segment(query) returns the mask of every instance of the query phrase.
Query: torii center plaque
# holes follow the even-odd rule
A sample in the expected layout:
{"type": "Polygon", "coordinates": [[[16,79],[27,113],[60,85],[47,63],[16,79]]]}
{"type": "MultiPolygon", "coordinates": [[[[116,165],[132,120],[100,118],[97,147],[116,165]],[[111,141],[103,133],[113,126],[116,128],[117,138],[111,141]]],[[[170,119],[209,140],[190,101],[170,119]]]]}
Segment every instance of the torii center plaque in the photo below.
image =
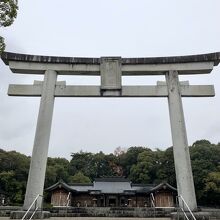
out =
{"type": "MultiPolygon", "coordinates": [[[[23,209],[27,210],[37,195],[43,193],[46,167],[51,126],[55,97],[141,97],[164,97],[168,99],[169,110],[173,145],[175,168],[177,184],[178,194],[184,198],[191,210],[196,210],[197,206],[188,145],[182,102],[182,97],[211,97],[215,95],[214,89],[214,85],[191,85],[187,82],[181,83],[179,80],[179,75],[199,74],[207,74],[211,72],[214,66],[218,66],[220,59],[220,53],[216,53],[187,56],[144,58],[129,58],[113,57],[91,58],[58,57],[46,56],[38,56],[12,53],[4,52],[1,57],[5,64],[9,66],[12,72],[26,74],[43,74],[44,78],[43,82],[34,82],[33,85],[9,85],[8,95],[13,96],[41,96],[40,106],[35,137],[31,162],[23,209]],[[93,75],[101,77],[101,86],[84,86],[66,85],[65,82],[57,82],[57,75],[93,75]],[[154,86],[150,85],[144,86],[122,86],[122,76],[132,76],[144,75],[165,75],[165,82],[159,82],[154,86]]],[[[43,202],[40,199],[38,206],[43,202]]]]}

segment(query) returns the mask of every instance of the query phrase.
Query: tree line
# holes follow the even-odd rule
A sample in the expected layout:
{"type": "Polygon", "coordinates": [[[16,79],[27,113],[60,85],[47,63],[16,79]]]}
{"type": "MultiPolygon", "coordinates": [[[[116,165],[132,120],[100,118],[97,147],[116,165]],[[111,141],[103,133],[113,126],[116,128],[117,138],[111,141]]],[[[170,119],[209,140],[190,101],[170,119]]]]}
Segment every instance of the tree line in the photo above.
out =
{"type": "MultiPolygon", "coordinates": [[[[16,0],[1,0],[0,3],[0,27],[7,27],[11,25],[14,21],[17,16],[18,5],[18,1],[16,0]]],[[[5,47],[4,37],[0,36],[0,54],[4,51],[5,47]]]]}
{"type": "MultiPolygon", "coordinates": [[[[70,162],[64,158],[48,158],[45,183],[45,188],[49,187],[61,179],[68,183],[87,183],[91,182],[96,178],[108,176],[123,176],[128,178],[134,183],[158,184],[162,182],[167,182],[176,188],[175,171],[173,153],[173,148],[170,147],[165,150],[156,149],[152,151],[150,148],[139,146],[131,147],[126,150],[119,147],[112,154],[106,154],[101,151],[98,153],[93,153],[82,151],[76,153],[72,153],[70,162]]],[[[207,140],[199,140],[189,147],[190,151],[193,174],[197,198],[199,205],[214,206],[220,206],[220,143],[216,144],[212,144],[207,140]]],[[[9,198],[8,202],[12,205],[18,205],[23,203],[30,162],[30,157],[14,151],[5,151],[0,148],[0,193],[5,192],[9,198]]]]}

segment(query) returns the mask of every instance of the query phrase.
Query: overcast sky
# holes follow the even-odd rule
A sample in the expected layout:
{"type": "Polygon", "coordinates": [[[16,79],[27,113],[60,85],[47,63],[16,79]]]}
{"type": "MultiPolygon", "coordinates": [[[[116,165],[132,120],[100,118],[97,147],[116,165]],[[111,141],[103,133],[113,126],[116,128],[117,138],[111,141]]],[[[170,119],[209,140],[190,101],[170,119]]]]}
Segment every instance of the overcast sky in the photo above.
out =
{"type": "MultiPolygon", "coordinates": [[[[199,0],[79,0],[20,0],[18,16],[13,25],[7,28],[1,28],[1,33],[4,37],[7,45],[6,50],[12,52],[42,55],[84,57],[118,56],[127,57],[140,57],[184,55],[207,53],[220,51],[220,30],[219,26],[220,18],[220,0],[214,0],[205,1],[199,0]]],[[[164,149],[172,145],[167,98],[104,99],[84,98],[57,98],[55,104],[49,152],[49,156],[70,158],[70,153],[81,151],[97,152],[101,150],[106,153],[113,152],[116,147],[145,146],[153,149],[157,148],[164,149]]],[[[33,97],[27,98],[6,96],[9,83],[32,84],[34,79],[42,79],[42,76],[38,76],[14,74],[0,61],[1,78],[0,83],[0,148],[7,150],[15,150],[31,156],[40,99],[33,97]]],[[[220,142],[220,67],[215,67],[211,74],[181,77],[181,80],[189,80],[191,84],[214,84],[216,93],[215,98],[184,98],[183,102],[189,145],[200,139],[207,139],[214,143],[220,142]]],[[[123,77],[123,84],[138,84],[145,85],[156,84],[156,80],[165,80],[161,77],[123,77]]],[[[68,84],[100,84],[99,77],[59,77],[59,80],[66,80],[68,84]]]]}

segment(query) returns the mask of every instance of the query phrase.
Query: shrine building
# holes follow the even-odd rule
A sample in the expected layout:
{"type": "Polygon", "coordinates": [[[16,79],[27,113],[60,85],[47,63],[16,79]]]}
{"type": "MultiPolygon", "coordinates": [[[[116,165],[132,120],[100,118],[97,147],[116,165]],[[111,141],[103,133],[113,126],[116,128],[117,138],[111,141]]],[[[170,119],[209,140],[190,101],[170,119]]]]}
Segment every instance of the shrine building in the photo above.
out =
{"type": "Polygon", "coordinates": [[[150,184],[136,184],[131,182],[130,180],[123,177],[107,177],[103,178],[99,178],[95,179],[93,183],[83,184],[68,184],[62,181],[62,180],[44,190],[50,193],[51,197],[51,204],[55,207],[69,206],[76,207],[175,207],[175,199],[177,195],[177,190],[173,187],[167,183],[162,183],[158,185],[150,184]]]}

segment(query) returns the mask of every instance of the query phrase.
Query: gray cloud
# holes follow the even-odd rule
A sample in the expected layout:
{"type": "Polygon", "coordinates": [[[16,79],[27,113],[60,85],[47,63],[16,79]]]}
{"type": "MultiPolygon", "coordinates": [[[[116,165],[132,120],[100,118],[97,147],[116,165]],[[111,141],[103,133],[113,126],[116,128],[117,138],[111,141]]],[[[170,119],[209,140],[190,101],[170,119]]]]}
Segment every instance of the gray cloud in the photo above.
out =
{"type": "MultiPolygon", "coordinates": [[[[76,1],[42,1],[24,0],[19,2],[19,12],[18,17],[12,26],[3,30],[3,35],[6,39],[7,49],[13,52],[35,54],[69,56],[88,56],[95,57],[116,55],[126,57],[136,57],[182,55],[206,53],[220,50],[220,31],[218,27],[220,2],[216,0],[211,2],[195,0],[176,1],[172,0],[165,1],[161,0],[151,1],[139,0],[135,1],[129,0],[108,0],[104,2],[98,0],[90,1],[86,0],[76,1]]],[[[101,150],[105,152],[113,152],[117,146],[126,147],[141,145],[151,147],[165,148],[172,145],[170,129],[167,99],[101,99],[60,98],[56,99],[51,136],[49,155],[69,157],[71,152],[75,152],[81,149],[94,152],[101,150]]],[[[42,80],[42,76],[19,75],[14,74],[0,61],[1,78],[0,83],[0,145],[6,149],[13,149],[24,153],[31,154],[39,105],[39,98],[13,98],[7,96],[7,88],[9,83],[33,83],[34,79],[42,80]]],[[[201,138],[206,138],[215,143],[220,141],[219,134],[220,117],[218,115],[220,111],[220,67],[216,67],[211,74],[205,75],[181,77],[181,80],[190,80],[190,84],[215,84],[216,98],[192,98],[183,100],[189,143],[201,138]]],[[[155,84],[157,80],[164,80],[164,77],[123,77],[123,84],[155,84]]],[[[96,78],[87,79],[80,77],[59,77],[59,80],[67,80],[69,84],[99,84],[100,79],[96,78]]]]}

